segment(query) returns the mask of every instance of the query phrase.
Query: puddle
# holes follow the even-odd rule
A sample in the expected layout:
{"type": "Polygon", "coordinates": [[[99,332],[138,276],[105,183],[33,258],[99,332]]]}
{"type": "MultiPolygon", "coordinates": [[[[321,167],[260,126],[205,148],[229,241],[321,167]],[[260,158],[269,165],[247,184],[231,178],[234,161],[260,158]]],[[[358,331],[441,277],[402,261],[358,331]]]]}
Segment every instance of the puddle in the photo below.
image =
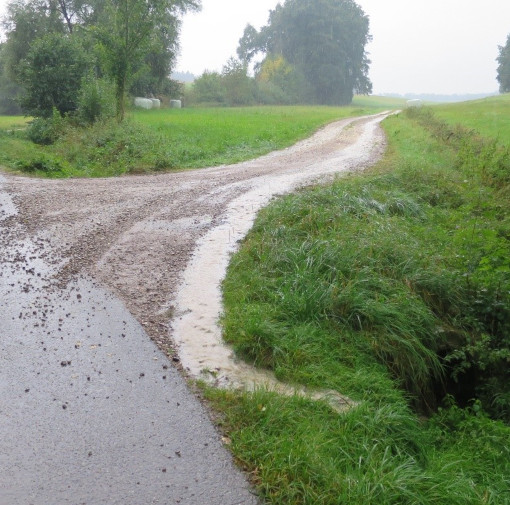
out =
{"type": "Polygon", "coordinates": [[[3,187],[5,182],[5,178],[0,174],[0,222],[10,217],[18,214],[17,209],[10,195],[3,190],[3,187]]]}
{"type": "MultiPolygon", "coordinates": [[[[340,173],[364,167],[373,160],[378,148],[376,130],[387,114],[382,114],[365,123],[361,133],[353,144],[332,153],[318,163],[313,162],[304,171],[302,164],[298,164],[281,175],[268,175],[250,180],[250,187],[229,205],[220,224],[210,230],[198,243],[193,256],[184,273],[182,284],[175,299],[176,315],[172,324],[173,336],[183,366],[192,377],[204,380],[220,387],[242,388],[249,390],[264,388],[284,394],[296,394],[325,400],[336,410],[341,411],[353,402],[334,391],[311,392],[279,382],[272,373],[256,369],[235,358],[232,348],[223,342],[218,320],[222,310],[221,286],[231,255],[237,248],[238,243],[249,231],[259,210],[266,205],[276,195],[287,193],[297,188],[340,173]]],[[[304,146],[314,143],[309,139],[284,152],[294,155],[305,150],[304,146]]],[[[344,124],[344,129],[358,120],[354,119],[344,124]]],[[[322,135],[329,136],[331,132],[327,131],[322,135]]]]}

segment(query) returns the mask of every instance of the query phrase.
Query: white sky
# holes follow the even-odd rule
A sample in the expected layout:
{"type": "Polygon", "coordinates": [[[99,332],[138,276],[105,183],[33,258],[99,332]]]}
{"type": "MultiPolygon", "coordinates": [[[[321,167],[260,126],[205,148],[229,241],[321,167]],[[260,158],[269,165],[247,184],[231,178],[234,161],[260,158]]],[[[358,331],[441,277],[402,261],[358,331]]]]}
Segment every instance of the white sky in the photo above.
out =
{"type": "MultiPolygon", "coordinates": [[[[498,45],[504,45],[510,30],[510,0],[356,0],[370,18],[370,30],[374,41],[367,46],[372,61],[370,75],[374,88],[374,93],[426,93],[449,94],[482,93],[497,91],[498,87],[496,76],[498,45]]],[[[236,55],[237,44],[248,22],[257,28],[266,24],[270,10],[278,4],[278,0],[202,0],[202,12],[185,15],[181,35],[181,52],[176,69],[200,75],[204,70],[220,70],[229,57],[236,55]]],[[[4,10],[7,0],[0,0],[0,15],[4,10]]]]}
{"type": "MultiPolygon", "coordinates": [[[[497,91],[498,87],[496,76],[498,45],[504,45],[510,30],[510,0],[356,0],[370,19],[370,30],[374,41],[367,46],[372,61],[370,75],[374,88],[374,93],[426,93],[449,94],[482,93],[497,91]]],[[[181,35],[181,55],[177,64],[178,70],[187,71],[199,75],[205,70],[220,70],[230,56],[235,56],[237,45],[247,23],[251,23],[257,28],[267,23],[269,11],[279,4],[278,0],[202,0],[203,9],[200,13],[185,15],[181,35]]]]}

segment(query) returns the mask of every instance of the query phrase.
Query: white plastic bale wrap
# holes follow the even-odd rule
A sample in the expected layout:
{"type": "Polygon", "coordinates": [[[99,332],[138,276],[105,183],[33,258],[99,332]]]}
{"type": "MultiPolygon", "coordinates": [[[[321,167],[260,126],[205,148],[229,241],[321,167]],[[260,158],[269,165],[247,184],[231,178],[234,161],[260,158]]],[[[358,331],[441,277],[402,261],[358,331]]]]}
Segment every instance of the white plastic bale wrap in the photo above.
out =
{"type": "Polygon", "coordinates": [[[134,103],[135,107],[138,107],[143,108],[148,110],[153,108],[153,103],[151,99],[139,97],[135,97],[134,103]]]}
{"type": "Polygon", "coordinates": [[[422,107],[423,103],[424,102],[420,99],[412,99],[407,101],[407,107],[422,107]]]}

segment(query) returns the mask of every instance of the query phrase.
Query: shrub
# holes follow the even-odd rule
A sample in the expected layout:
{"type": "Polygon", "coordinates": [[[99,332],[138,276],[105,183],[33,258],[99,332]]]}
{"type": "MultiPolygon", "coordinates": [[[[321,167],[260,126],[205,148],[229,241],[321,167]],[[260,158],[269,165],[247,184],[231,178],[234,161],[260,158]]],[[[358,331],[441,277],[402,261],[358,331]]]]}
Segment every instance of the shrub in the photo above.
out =
{"type": "Polygon", "coordinates": [[[90,77],[83,79],[81,88],[78,99],[78,105],[77,114],[79,121],[85,124],[91,124],[99,120],[111,118],[115,116],[115,89],[113,84],[107,79],[97,79],[90,77]]]}
{"type": "Polygon", "coordinates": [[[30,49],[22,67],[20,79],[25,91],[20,100],[21,107],[26,115],[46,118],[51,116],[55,107],[63,115],[76,109],[82,78],[89,66],[89,58],[85,51],[76,39],[59,34],[53,33],[36,40],[30,49]]]}
{"type": "Polygon", "coordinates": [[[34,143],[42,145],[49,145],[54,143],[60,136],[63,129],[64,121],[57,109],[53,109],[53,115],[48,118],[35,118],[30,124],[27,130],[27,137],[34,143]]]}
{"type": "Polygon", "coordinates": [[[24,172],[33,173],[38,171],[43,172],[47,174],[55,174],[62,171],[63,167],[59,159],[53,156],[44,153],[40,153],[40,154],[33,158],[32,159],[20,161],[16,163],[16,168],[24,172]]]}
{"type": "Polygon", "coordinates": [[[190,98],[191,102],[202,103],[225,103],[225,93],[226,93],[222,77],[218,72],[208,72],[206,71],[198,78],[194,82],[190,98]]]}

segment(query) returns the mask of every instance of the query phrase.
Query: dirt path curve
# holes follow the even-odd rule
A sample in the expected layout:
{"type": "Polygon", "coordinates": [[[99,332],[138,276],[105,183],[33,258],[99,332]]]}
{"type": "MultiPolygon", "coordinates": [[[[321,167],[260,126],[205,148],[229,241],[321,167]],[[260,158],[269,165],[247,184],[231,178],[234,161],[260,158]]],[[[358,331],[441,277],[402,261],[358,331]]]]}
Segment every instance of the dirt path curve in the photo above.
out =
{"type": "Polygon", "coordinates": [[[182,359],[182,369],[194,377],[209,369],[225,384],[243,383],[246,371],[231,359],[230,352],[221,345],[216,324],[220,303],[218,285],[236,242],[248,231],[256,211],[273,196],[343,171],[361,169],[375,162],[384,150],[384,138],[378,124],[387,114],[335,122],[291,148],[237,165],[171,174],[86,180],[41,180],[6,175],[0,179],[0,329],[0,432],[0,505],[11,503],[124,503],[250,503],[254,500],[241,476],[235,471],[203,411],[187,392],[181,377],[144,335],[148,335],[174,363],[182,359]],[[190,413],[176,415],[177,408],[185,401],[190,413]],[[185,462],[183,447],[190,448],[185,462]]]}

